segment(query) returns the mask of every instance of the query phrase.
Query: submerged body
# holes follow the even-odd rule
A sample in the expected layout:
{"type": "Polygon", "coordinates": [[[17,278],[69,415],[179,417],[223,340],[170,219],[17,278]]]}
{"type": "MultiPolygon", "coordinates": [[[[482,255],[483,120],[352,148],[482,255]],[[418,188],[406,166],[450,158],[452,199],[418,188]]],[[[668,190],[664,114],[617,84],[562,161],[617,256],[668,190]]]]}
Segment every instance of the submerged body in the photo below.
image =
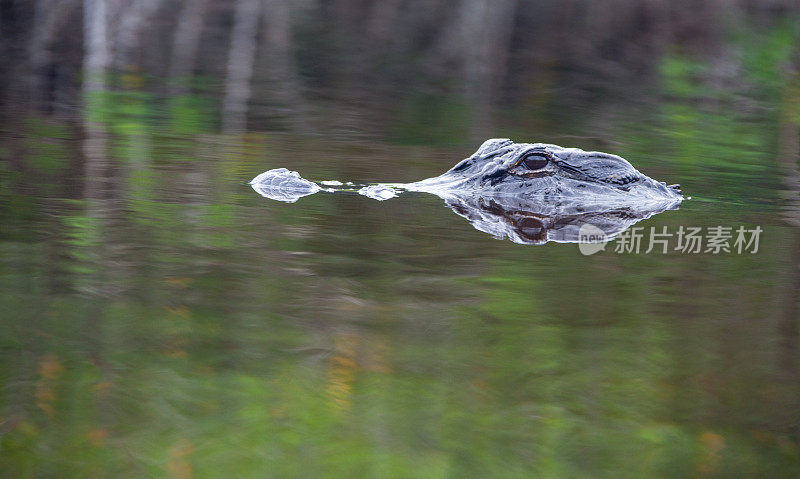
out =
{"type": "Polygon", "coordinates": [[[250,184],[261,196],[289,203],[319,191],[354,191],[377,200],[386,200],[406,191],[431,193],[441,197],[452,210],[469,220],[476,228],[499,237],[506,237],[517,243],[541,243],[549,241],[577,242],[576,229],[585,223],[600,227],[610,238],[623,231],[635,222],[668,209],[676,209],[683,199],[679,186],[659,182],[639,172],[627,161],[619,156],[541,143],[515,143],[507,139],[493,139],[485,141],[474,154],[439,176],[411,183],[397,184],[392,183],[361,185],[331,181],[316,183],[302,178],[298,173],[282,168],[267,171],[254,178],[250,184]]]}

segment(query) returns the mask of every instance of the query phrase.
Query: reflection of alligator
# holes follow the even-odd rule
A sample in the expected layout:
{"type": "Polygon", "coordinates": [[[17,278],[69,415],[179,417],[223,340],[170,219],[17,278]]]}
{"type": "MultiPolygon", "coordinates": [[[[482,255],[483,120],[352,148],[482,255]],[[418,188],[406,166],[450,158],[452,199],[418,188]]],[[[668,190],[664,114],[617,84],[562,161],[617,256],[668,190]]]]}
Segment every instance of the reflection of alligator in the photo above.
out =
{"type": "Polygon", "coordinates": [[[440,176],[413,183],[359,185],[332,181],[316,183],[303,179],[297,173],[281,168],[262,173],[252,180],[251,186],[264,197],[292,203],[301,197],[321,191],[353,191],[378,200],[389,199],[404,191],[428,192],[438,195],[458,214],[465,217],[478,229],[499,237],[507,237],[516,243],[579,242],[578,228],[587,224],[594,226],[610,238],[623,231],[635,222],[665,210],[677,208],[682,200],[679,185],[668,186],[642,174],[623,158],[613,155],[545,144],[516,144],[503,138],[485,141],[477,152],[440,176]]]}
{"type": "Polygon", "coordinates": [[[506,238],[518,244],[542,244],[550,241],[564,243],[595,242],[609,241],[637,222],[668,209],[673,209],[678,205],[673,202],[649,202],[638,207],[630,206],[607,207],[597,204],[587,206],[576,203],[557,201],[544,202],[522,198],[469,196],[465,197],[452,196],[445,198],[445,202],[454,212],[470,221],[474,228],[489,234],[498,239],[506,238]]]}

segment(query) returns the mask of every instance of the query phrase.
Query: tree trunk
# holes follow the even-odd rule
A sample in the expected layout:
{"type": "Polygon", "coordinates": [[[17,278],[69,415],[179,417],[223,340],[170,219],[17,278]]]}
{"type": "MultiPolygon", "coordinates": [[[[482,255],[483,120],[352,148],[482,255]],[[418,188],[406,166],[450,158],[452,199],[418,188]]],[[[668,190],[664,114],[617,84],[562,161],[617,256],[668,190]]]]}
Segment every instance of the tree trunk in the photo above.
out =
{"type": "Polygon", "coordinates": [[[291,28],[292,22],[292,0],[264,0],[264,15],[263,46],[269,79],[272,84],[272,89],[281,105],[285,109],[290,128],[295,131],[308,131],[306,119],[308,108],[302,93],[302,85],[297,73],[297,66],[294,59],[295,54],[291,28]]]}
{"type": "Polygon", "coordinates": [[[227,69],[227,75],[222,110],[223,130],[228,133],[246,130],[247,105],[251,95],[250,84],[253,73],[257,31],[259,18],[261,14],[261,0],[237,0],[235,9],[234,22],[230,45],[227,69]]]}
{"type": "Polygon", "coordinates": [[[205,14],[209,0],[186,0],[181,10],[178,18],[173,41],[172,56],[169,76],[171,81],[170,90],[171,95],[187,92],[186,79],[191,76],[196,62],[205,14]]]}
{"type": "Polygon", "coordinates": [[[464,84],[464,95],[474,109],[473,135],[483,138],[492,127],[491,108],[495,99],[494,94],[505,74],[509,48],[514,22],[517,0],[463,0],[453,23],[448,30],[439,48],[441,55],[456,58],[463,72],[464,84]]]}
{"type": "Polygon", "coordinates": [[[140,40],[142,36],[142,29],[156,13],[160,5],[160,0],[136,0],[129,6],[121,11],[116,39],[116,59],[115,63],[118,68],[123,69],[134,69],[140,62],[136,55],[140,53],[141,45],[140,40]]]}
{"type": "Polygon", "coordinates": [[[84,65],[83,69],[84,123],[86,137],[84,147],[86,159],[85,165],[85,198],[99,198],[104,188],[107,166],[105,158],[106,142],[106,135],[99,118],[102,99],[101,95],[105,89],[106,73],[111,55],[108,48],[107,15],[108,0],[84,0],[84,65]]]}
{"type": "Polygon", "coordinates": [[[33,32],[29,44],[28,51],[29,71],[28,84],[29,98],[34,108],[41,109],[47,108],[54,86],[48,82],[48,77],[51,73],[54,61],[52,51],[52,46],[57,34],[66,22],[71,11],[79,6],[78,0],[38,0],[35,6],[34,19],[32,23],[33,32]]]}

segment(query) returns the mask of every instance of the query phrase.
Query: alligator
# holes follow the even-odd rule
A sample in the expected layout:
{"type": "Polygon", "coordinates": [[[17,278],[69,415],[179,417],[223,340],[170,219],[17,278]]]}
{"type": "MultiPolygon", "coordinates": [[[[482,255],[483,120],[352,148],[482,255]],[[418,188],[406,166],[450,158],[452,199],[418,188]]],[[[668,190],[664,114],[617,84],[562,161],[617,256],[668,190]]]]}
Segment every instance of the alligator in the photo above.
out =
{"type": "Polygon", "coordinates": [[[605,240],[611,239],[638,221],[669,209],[677,209],[683,199],[680,187],[657,181],[636,170],[627,160],[615,155],[541,143],[515,143],[508,139],[491,139],[484,142],[476,152],[439,176],[411,183],[356,184],[333,181],[312,182],[285,168],[269,170],[255,177],[249,184],[263,197],[292,203],[302,197],[319,192],[352,191],[377,200],[387,200],[405,192],[421,192],[434,194],[442,198],[453,211],[469,220],[476,229],[522,244],[539,244],[549,242],[580,242],[580,227],[591,224],[605,235],[605,240]]]}

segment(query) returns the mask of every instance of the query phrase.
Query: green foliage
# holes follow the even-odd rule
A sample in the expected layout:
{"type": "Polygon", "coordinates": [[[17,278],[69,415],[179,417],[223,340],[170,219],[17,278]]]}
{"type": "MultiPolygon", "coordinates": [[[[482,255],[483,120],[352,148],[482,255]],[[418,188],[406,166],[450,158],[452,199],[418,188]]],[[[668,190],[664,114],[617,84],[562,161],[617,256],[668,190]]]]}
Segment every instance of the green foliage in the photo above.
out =
{"type": "Polygon", "coordinates": [[[742,50],[742,61],[745,73],[755,82],[757,88],[775,95],[785,81],[785,76],[784,72],[793,55],[797,55],[800,47],[800,28],[797,21],[787,20],[784,24],[767,31],[748,31],[742,34],[738,40],[742,50]]]}
{"type": "Polygon", "coordinates": [[[213,106],[214,104],[211,98],[192,95],[179,95],[169,98],[168,131],[172,134],[179,136],[195,135],[210,132],[213,123],[212,118],[213,106]]]}
{"type": "Polygon", "coordinates": [[[689,181],[684,181],[684,190],[703,197],[705,191],[714,190],[719,195],[765,201],[775,201],[780,187],[773,173],[777,167],[775,147],[782,106],[780,93],[788,80],[784,72],[792,55],[800,48],[797,23],[789,23],[766,31],[742,30],[733,44],[727,46],[731,49],[728,68],[740,68],[742,74],[726,87],[712,86],[716,66],[681,55],[668,55],[661,62],[662,87],[670,99],[659,106],[658,120],[663,129],[658,142],[647,144],[639,153],[645,155],[655,150],[664,153],[689,181]]]}
{"type": "Polygon", "coordinates": [[[660,75],[663,81],[662,89],[665,93],[679,97],[687,98],[703,94],[704,90],[700,81],[700,77],[707,69],[707,65],[702,62],[693,60],[681,55],[666,55],[660,63],[660,75]]]}

